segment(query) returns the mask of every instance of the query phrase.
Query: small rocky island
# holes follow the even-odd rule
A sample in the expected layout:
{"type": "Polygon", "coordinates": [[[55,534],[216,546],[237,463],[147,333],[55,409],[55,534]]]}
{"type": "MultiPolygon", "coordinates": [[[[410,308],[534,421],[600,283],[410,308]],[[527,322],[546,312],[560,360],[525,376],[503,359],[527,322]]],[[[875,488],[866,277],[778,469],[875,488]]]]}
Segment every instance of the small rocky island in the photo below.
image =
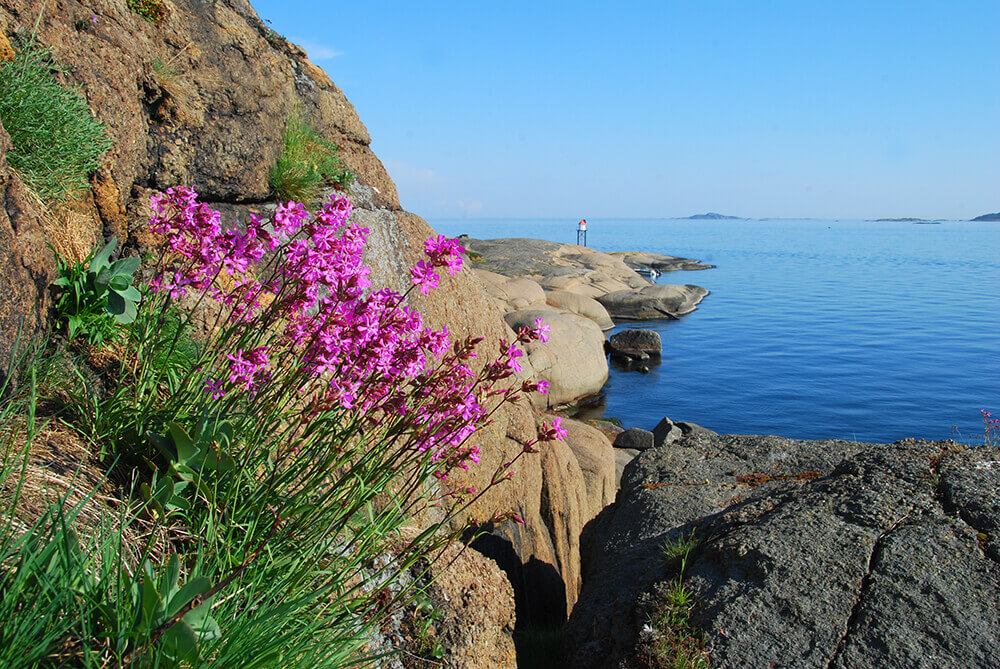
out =
{"type": "Polygon", "coordinates": [[[972,219],[971,220],[975,222],[981,222],[1000,221],[1000,211],[995,213],[990,213],[979,216],[972,219]]]}

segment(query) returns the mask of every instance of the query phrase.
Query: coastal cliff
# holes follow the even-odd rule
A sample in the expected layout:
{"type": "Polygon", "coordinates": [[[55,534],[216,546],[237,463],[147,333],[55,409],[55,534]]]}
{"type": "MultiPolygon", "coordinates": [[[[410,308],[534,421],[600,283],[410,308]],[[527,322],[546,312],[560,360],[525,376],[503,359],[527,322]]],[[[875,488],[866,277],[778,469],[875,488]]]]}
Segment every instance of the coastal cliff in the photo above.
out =
{"type": "MultiPolygon", "coordinates": [[[[337,145],[339,159],[355,177],[350,189],[355,219],[371,230],[367,255],[375,285],[406,288],[411,267],[434,230],[421,218],[401,208],[393,181],[371,149],[369,133],[342,91],[295,46],[267,27],[247,2],[239,0],[164,2],[164,14],[153,22],[141,16],[123,0],[67,1],[54,4],[36,0],[0,0],[3,43],[13,53],[33,42],[50,53],[63,85],[81,92],[113,145],[91,177],[91,188],[69,202],[42,204],[5,160],[11,146],[6,130],[0,129],[0,183],[5,197],[0,212],[0,268],[5,294],[0,302],[0,356],[5,368],[17,342],[43,337],[48,330],[49,285],[56,275],[48,243],[67,256],[80,258],[114,234],[132,252],[148,243],[149,195],[168,186],[190,185],[228,221],[271,212],[276,205],[268,174],[281,153],[283,128],[292,115],[304,116],[319,135],[337,145]]],[[[570,612],[581,584],[578,540],[584,525],[613,498],[614,463],[609,440],[581,425],[572,428],[569,442],[538,457],[523,459],[514,478],[478,501],[459,521],[489,518],[497,511],[511,511],[524,521],[493,526],[486,550],[500,560],[517,592],[519,616],[540,624],[558,625],[570,612]]],[[[431,327],[447,326],[454,339],[482,335],[492,350],[500,338],[513,340],[513,333],[475,275],[467,271],[442,280],[442,288],[412,301],[431,327]]],[[[536,432],[537,411],[524,402],[501,409],[490,428],[477,436],[483,462],[451,485],[484,487],[497,466],[513,458],[536,432]]]]}

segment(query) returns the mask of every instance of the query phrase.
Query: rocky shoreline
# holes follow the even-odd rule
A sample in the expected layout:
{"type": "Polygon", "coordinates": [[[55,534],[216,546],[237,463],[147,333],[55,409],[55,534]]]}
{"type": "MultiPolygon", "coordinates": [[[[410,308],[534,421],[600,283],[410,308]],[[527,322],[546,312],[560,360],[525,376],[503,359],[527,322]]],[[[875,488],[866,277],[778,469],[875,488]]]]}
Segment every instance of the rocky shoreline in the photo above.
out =
{"type": "MultiPolygon", "coordinates": [[[[1000,666],[1000,598],[1000,450],[910,439],[892,444],[793,440],[774,436],[720,435],[699,425],[665,418],[650,430],[618,428],[605,420],[595,422],[613,441],[617,488],[615,500],[596,513],[579,539],[583,585],[564,630],[563,663],[581,669],[699,666],[694,660],[677,665],[676,647],[694,649],[714,667],[847,667],[1000,666]],[[664,628],[663,606],[681,584],[690,600],[683,626],[664,628]],[[681,567],[668,552],[686,541],[690,546],[681,567]]],[[[463,240],[475,259],[475,272],[514,328],[540,317],[552,322],[556,354],[527,351],[534,371],[558,388],[554,408],[575,393],[577,402],[607,380],[607,357],[641,371],[644,361],[661,354],[658,332],[627,329],[606,340],[603,334],[616,319],[677,318],[694,310],[708,292],[696,286],[657,286],[634,271],[643,267],[666,271],[707,268],[696,261],[644,253],[604,254],[573,245],[522,239],[463,240]]]]}
{"type": "Polygon", "coordinates": [[[700,286],[656,284],[638,272],[652,270],[658,273],[712,268],[695,260],[652,253],[605,253],[581,246],[524,238],[483,240],[461,237],[476,275],[513,330],[531,325],[540,317],[552,327],[548,345],[528,344],[526,351],[531,373],[549,382],[547,408],[562,408],[599,393],[608,379],[608,354],[617,361],[630,363],[648,358],[650,351],[628,350],[608,342],[604,333],[615,326],[615,321],[679,318],[693,311],[710,292],[700,286]]]}

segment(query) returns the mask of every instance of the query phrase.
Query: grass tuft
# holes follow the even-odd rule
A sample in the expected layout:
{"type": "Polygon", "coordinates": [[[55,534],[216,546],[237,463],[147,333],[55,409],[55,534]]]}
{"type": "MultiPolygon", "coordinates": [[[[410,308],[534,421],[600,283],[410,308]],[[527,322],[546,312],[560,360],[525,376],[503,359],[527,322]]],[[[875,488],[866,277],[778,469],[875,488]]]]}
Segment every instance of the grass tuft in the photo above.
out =
{"type": "Polygon", "coordinates": [[[166,18],[166,8],[162,0],[127,0],[128,7],[135,13],[151,23],[159,23],[166,18]]]}
{"type": "Polygon", "coordinates": [[[337,145],[321,137],[296,111],[288,118],[283,137],[283,150],[270,175],[270,185],[278,199],[282,202],[292,200],[312,205],[316,203],[324,186],[334,185],[347,186],[354,176],[344,168],[337,155],[337,145]]]}
{"type": "Polygon", "coordinates": [[[26,185],[45,202],[61,201],[73,194],[88,188],[88,174],[97,169],[99,158],[113,146],[105,134],[103,126],[92,114],[82,95],[61,85],[53,75],[55,67],[50,58],[40,49],[30,47],[21,50],[11,62],[0,63],[0,120],[11,138],[12,149],[8,154],[8,162],[21,176],[26,185]]]}

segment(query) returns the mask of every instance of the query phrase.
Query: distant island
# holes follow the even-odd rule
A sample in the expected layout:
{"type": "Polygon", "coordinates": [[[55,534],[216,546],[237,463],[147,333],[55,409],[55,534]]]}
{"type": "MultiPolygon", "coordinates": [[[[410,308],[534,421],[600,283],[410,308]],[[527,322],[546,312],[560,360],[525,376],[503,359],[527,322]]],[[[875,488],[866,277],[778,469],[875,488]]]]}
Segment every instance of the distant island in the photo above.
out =
{"type": "Polygon", "coordinates": [[[995,213],[991,213],[979,216],[970,220],[974,221],[982,222],[985,221],[1000,221],[1000,211],[995,213]]]}
{"type": "Polygon", "coordinates": [[[927,219],[908,217],[902,218],[884,218],[874,219],[874,222],[927,222],[927,219]]]}
{"type": "Polygon", "coordinates": [[[725,215],[713,212],[708,212],[708,213],[689,216],[684,220],[746,220],[740,217],[725,215]]]}

